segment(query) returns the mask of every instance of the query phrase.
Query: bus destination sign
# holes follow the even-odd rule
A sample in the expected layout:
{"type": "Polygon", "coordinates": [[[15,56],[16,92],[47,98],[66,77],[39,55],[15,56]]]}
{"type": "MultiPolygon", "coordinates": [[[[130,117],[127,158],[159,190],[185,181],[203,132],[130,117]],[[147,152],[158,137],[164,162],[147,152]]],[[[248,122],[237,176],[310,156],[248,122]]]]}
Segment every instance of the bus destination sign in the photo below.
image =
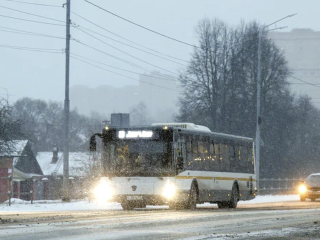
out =
{"type": "Polygon", "coordinates": [[[118,131],[118,138],[122,139],[126,139],[143,138],[152,138],[153,136],[153,131],[128,131],[120,130],[122,131],[118,131]]]}

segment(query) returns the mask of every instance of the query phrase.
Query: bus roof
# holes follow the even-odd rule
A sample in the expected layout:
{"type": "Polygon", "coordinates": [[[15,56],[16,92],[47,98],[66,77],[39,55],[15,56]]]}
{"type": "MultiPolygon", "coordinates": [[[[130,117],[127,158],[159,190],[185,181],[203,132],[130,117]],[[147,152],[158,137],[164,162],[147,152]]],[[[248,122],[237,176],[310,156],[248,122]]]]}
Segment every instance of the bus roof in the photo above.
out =
{"type": "Polygon", "coordinates": [[[110,128],[121,129],[128,129],[126,130],[135,129],[148,129],[152,128],[159,129],[159,128],[163,129],[164,127],[168,127],[168,129],[178,130],[180,132],[185,133],[189,133],[193,134],[196,132],[200,134],[209,136],[215,135],[213,136],[222,138],[226,139],[229,139],[252,142],[254,138],[245,137],[236,135],[228,134],[223,133],[213,132],[207,127],[199,125],[196,125],[192,123],[153,123],[153,124],[146,126],[147,125],[139,126],[131,126],[123,128],[121,127],[114,127],[110,126],[110,128]]]}
{"type": "Polygon", "coordinates": [[[197,124],[184,122],[182,123],[154,123],[150,125],[155,126],[163,126],[172,127],[188,129],[196,130],[200,131],[211,132],[211,131],[208,127],[200,125],[195,125],[197,124]]]}

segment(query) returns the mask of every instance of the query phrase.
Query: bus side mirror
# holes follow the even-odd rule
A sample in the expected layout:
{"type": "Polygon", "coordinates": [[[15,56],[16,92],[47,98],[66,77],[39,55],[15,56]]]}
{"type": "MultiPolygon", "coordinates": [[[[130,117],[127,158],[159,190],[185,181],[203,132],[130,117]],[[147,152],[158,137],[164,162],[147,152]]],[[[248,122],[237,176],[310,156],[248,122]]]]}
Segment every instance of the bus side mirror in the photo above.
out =
{"type": "Polygon", "coordinates": [[[96,142],[95,135],[93,135],[90,139],[90,151],[96,151],[96,147],[97,143],[96,142]]]}

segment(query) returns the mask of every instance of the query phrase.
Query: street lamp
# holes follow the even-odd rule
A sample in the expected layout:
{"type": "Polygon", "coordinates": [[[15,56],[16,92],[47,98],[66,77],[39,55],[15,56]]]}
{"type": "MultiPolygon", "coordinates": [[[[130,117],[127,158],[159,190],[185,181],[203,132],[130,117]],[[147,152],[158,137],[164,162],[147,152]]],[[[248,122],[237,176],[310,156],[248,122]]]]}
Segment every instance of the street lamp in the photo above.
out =
{"type": "MultiPolygon", "coordinates": [[[[255,163],[256,169],[256,186],[259,192],[260,170],[260,126],[262,121],[260,111],[261,110],[260,103],[261,98],[260,94],[261,86],[261,47],[262,35],[262,31],[270,26],[279,22],[285,19],[297,15],[295,14],[291,14],[268,25],[258,30],[258,57],[257,62],[258,60],[257,67],[257,109],[256,122],[256,126],[255,153],[255,157],[256,165],[255,163]]],[[[273,29],[272,30],[278,29],[282,29],[284,27],[282,27],[273,29]]]]}

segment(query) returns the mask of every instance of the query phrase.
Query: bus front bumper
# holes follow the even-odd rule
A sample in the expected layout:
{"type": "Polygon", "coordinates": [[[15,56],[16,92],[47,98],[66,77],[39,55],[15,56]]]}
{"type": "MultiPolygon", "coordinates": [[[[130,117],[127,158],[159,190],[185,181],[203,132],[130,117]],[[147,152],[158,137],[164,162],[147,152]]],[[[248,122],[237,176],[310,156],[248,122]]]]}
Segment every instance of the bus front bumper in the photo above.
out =
{"type": "Polygon", "coordinates": [[[168,198],[162,195],[158,194],[124,194],[114,195],[111,200],[111,201],[120,202],[120,203],[129,201],[138,202],[142,202],[146,204],[147,205],[160,205],[167,204],[170,202],[184,202],[188,201],[189,197],[189,191],[180,191],[176,193],[175,194],[172,198],[168,198]]]}

